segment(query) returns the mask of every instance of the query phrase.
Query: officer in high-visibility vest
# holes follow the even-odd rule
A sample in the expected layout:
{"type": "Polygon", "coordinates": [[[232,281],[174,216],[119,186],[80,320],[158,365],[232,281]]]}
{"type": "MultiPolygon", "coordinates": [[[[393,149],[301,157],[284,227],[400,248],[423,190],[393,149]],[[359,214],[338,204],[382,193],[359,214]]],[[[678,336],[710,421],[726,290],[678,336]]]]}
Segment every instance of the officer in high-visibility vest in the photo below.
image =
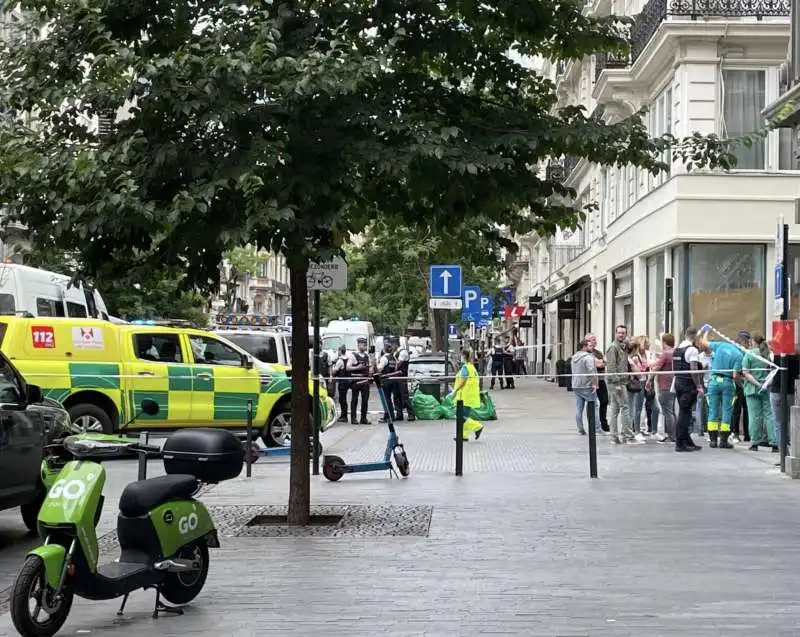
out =
{"type": "Polygon", "coordinates": [[[745,349],[749,347],[751,338],[750,333],[744,330],[739,332],[735,340],[739,347],[726,341],[713,341],[708,344],[713,354],[708,390],[708,399],[709,407],[707,427],[710,441],[709,447],[733,448],[728,439],[731,431],[732,404],[736,393],[737,382],[742,372],[742,363],[745,349]]]}
{"type": "Polygon", "coordinates": [[[470,434],[474,433],[476,441],[480,438],[483,428],[483,424],[473,418],[473,410],[481,406],[480,397],[479,375],[472,362],[472,355],[470,349],[463,349],[461,353],[462,357],[462,366],[456,377],[453,394],[454,401],[462,400],[464,408],[464,421],[463,430],[464,440],[468,440],[470,434]]]}

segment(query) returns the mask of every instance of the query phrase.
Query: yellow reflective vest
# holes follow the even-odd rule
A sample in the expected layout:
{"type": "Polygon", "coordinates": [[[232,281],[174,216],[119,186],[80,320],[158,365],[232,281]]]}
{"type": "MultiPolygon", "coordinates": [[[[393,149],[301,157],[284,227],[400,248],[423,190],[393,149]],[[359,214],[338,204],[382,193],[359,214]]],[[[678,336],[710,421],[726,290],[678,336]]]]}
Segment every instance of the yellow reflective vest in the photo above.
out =
{"type": "Polygon", "coordinates": [[[462,367],[459,373],[457,381],[457,387],[455,391],[457,401],[460,398],[463,402],[465,407],[474,408],[480,407],[480,388],[478,372],[472,363],[466,362],[462,367]]]}

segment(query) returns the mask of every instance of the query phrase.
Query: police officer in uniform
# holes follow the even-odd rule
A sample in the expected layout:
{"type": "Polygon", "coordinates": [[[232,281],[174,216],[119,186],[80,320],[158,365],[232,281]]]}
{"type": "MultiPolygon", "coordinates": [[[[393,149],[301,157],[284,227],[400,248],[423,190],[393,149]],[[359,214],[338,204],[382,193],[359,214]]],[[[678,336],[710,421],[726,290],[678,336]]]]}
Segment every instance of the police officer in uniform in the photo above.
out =
{"type": "Polygon", "coordinates": [[[408,376],[410,357],[408,350],[404,348],[398,352],[397,359],[397,365],[398,377],[395,388],[395,403],[396,420],[403,421],[403,410],[405,409],[407,413],[409,422],[416,420],[414,409],[410,397],[408,383],[408,376]]]}
{"type": "Polygon", "coordinates": [[[383,382],[383,386],[384,394],[389,412],[384,414],[382,422],[385,422],[390,416],[393,421],[395,420],[398,406],[395,401],[397,386],[397,381],[392,377],[398,375],[398,364],[391,344],[387,344],[381,357],[378,364],[378,371],[384,377],[383,382]]]}
{"type": "Polygon", "coordinates": [[[351,382],[348,376],[347,365],[349,357],[347,353],[346,345],[342,345],[339,349],[337,360],[334,364],[332,374],[336,384],[341,412],[339,422],[348,423],[348,411],[347,394],[351,382]]]}
{"type": "Polygon", "coordinates": [[[673,350],[673,366],[675,391],[679,407],[679,411],[676,428],[675,452],[691,452],[700,450],[699,446],[694,443],[690,435],[691,420],[698,397],[704,399],[703,373],[699,361],[699,351],[695,344],[697,336],[697,329],[690,328],[685,331],[684,340],[673,350]]]}
{"type": "Polygon", "coordinates": [[[350,407],[351,423],[355,424],[357,420],[357,409],[359,396],[361,399],[360,424],[369,424],[367,419],[369,395],[370,360],[368,352],[367,338],[360,336],[357,340],[358,351],[351,353],[348,358],[346,369],[351,381],[352,397],[350,407]]]}
{"type": "Polygon", "coordinates": [[[500,389],[504,389],[504,348],[499,337],[496,337],[491,352],[491,372],[492,376],[491,380],[490,389],[494,390],[495,384],[495,378],[499,376],[499,381],[500,389]]]}

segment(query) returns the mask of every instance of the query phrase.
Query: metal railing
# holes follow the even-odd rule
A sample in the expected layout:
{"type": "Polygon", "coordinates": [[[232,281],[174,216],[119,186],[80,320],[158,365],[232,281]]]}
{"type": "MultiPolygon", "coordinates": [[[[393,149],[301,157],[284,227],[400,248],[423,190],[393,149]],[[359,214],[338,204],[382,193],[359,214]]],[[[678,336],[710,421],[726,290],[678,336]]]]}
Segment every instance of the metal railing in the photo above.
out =
{"type": "Polygon", "coordinates": [[[765,17],[790,16],[790,0],[649,0],[637,18],[631,30],[631,62],[636,60],[653,37],[660,24],[670,17],[682,17],[694,20],[701,18],[731,18],[752,17],[759,20],[765,17]]]}

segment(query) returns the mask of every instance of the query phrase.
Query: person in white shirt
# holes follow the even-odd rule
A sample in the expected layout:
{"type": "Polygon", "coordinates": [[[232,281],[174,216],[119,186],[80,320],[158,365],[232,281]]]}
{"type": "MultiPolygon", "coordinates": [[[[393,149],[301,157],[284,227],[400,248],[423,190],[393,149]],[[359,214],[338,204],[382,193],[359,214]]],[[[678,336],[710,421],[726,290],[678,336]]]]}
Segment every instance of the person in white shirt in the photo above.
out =
{"type": "Polygon", "coordinates": [[[347,393],[350,386],[350,380],[347,373],[347,364],[349,357],[347,353],[346,345],[343,344],[339,349],[338,356],[332,370],[332,378],[336,383],[336,387],[338,394],[341,412],[339,422],[348,423],[348,410],[347,393]]]}
{"type": "Polygon", "coordinates": [[[361,396],[361,406],[359,423],[365,425],[370,423],[367,419],[369,395],[370,360],[367,339],[360,336],[357,340],[358,351],[350,353],[346,367],[347,372],[351,378],[351,386],[352,394],[350,406],[351,423],[356,424],[358,400],[361,396]]]}

